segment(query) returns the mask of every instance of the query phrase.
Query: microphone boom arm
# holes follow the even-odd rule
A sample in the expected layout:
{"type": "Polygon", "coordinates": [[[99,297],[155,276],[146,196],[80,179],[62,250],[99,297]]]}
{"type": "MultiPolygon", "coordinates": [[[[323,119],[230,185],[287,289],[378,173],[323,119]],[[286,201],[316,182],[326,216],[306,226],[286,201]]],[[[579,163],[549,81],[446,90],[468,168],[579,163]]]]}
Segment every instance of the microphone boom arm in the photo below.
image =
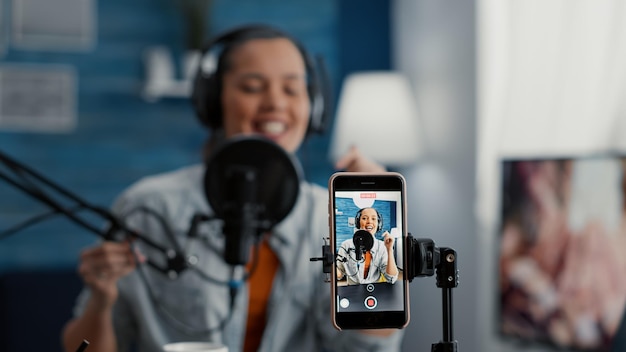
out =
{"type": "Polygon", "coordinates": [[[157,250],[164,254],[167,259],[167,267],[163,267],[148,258],[147,263],[154,268],[172,277],[187,269],[184,257],[176,243],[174,243],[175,249],[168,248],[153,241],[147,237],[129,228],[109,211],[101,207],[90,204],[73,193],[52,181],[33,169],[19,162],[0,151],[0,163],[4,165],[14,173],[14,178],[0,168],[0,178],[15,188],[46,205],[58,213],[63,215],[74,223],[106,240],[121,240],[117,234],[121,232],[125,234],[124,238],[136,239],[157,250]],[[109,222],[110,226],[108,230],[103,230],[85,220],[44,192],[41,187],[37,187],[33,181],[39,182],[55,191],[60,195],[78,204],[80,208],[88,211],[109,222]]]}

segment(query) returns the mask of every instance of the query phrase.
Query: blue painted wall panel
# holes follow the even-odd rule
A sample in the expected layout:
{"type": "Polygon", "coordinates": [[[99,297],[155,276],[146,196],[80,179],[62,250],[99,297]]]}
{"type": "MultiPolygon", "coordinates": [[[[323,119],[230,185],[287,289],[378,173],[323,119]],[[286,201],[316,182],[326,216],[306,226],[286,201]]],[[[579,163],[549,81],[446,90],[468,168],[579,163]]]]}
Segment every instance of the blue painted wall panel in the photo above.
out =
{"type": "MultiPolygon", "coordinates": [[[[147,103],[140,96],[144,75],[142,57],[144,50],[153,45],[167,45],[174,53],[183,51],[184,31],[180,15],[170,1],[138,0],[132,1],[108,0],[98,2],[98,35],[97,44],[93,51],[84,53],[22,51],[9,48],[1,64],[15,63],[68,64],[76,69],[79,87],[78,104],[78,126],[75,132],[67,134],[51,134],[0,132],[0,149],[37,170],[93,204],[108,207],[116,195],[131,183],[145,175],[168,170],[200,160],[199,150],[206,134],[199,126],[187,101],[167,98],[156,103],[147,103]]],[[[0,242],[0,269],[15,268],[25,269],[49,265],[74,267],[79,250],[98,238],[63,218],[59,217],[30,228],[0,242]]],[[[327,6],[320,6],[314,1],[295,2],[286,7],[275,1],[216,1],[212,18],[220,30],[234,24],[257,20],[280,24],[282,18],[290,18],[282,26],[288,30],[296,23],[301,36],[311,33],[316,42],[327,42],[333,38],[332,25],[337,19],[327,17],[332,11],[333,1],[327,1],[327,6]],[[317,27],[315,18],[327,18],[317,27]],[[301,20],[309,16],[311,20],[301,20]]],[[[0,186],[0,229],[6,229],[31,216],[47,211],[46,207],[13,190],[3,182],[0,186]]],[[[94,218],[94,224],[100,225],[100,221],[94,218]]]]}
{"type": "MultiPolygon", "coordinates": [[[[9,45],[3,55],[0,51],[0,65],[19,63],[66,64],[74,67],[78,75],[78,128],[70,134],[19,133],[0,130],[0,150],[26,163],[95,205],[107,207],[124,188],[141,177],[200,161],[200,147],[207,134],[196,121],[188,101],[180,99],[165,99],[155,103],[147,103],[139,96],[145,78],[142,57],[145,49],[155,45],[165,45],[178,55],[185,50],[185,26],[175,5],[181,0],[95,0],[98,8],[98,37],[93,51],[78,53],[16,50],[9,45]]],[[[0,351],[60,351],[58,336],[63,323],[68,319],[81,282],[74,273],[80,250],[96,241],[97,237],[62,217],[57,217],[0,241],[0,351]],[[37,300],[43,291],[47,300],[37,300]],[[32,339],[33,330],[37,332],[37,339],[32,339]]],[[[332,80],[334,99],[338,97],[340,84],[345,74],[357,68],[387,69],[384,58],[388,45],[388,0],[363,1],[351,0],[213,0],[214,6],[207,30],[213,33],[235,25],[250,22],[269,22],[290,31],[305,44],[311,52],[325,57],[332,80]],[[353,34],[341,34],[348,29],[353,33],[376,32],[364,49],[357,46],[353,34]]],[[[48,211],[47,207],[12,188],[0,180],[0,232],[32,216],[48,211]]],[[[311,136],[300,152],[305,173],[309,180],[324,185],[333,170],[326,157],[329,137],[328,133],[324,136],[311,136]]],[[[0,26],[8,31],[9,0],[0,0],[4,6],[0,26]]],[[[92,225],[104,226],[100,219],[90,217],[92,225]]]]}
{"type": "MultiPolygon", "coordinates": [[[[108,207],[118,193],[141,177],[200,161],[200,147],[207,134],[196,121],[188,101],[180,99],[164,99],[154,103],[145,102],[140,95],[145,76],[142,58],[144,50],[154,45],[165,45],[177,54],[184,51],[185,28],[181,15],[170,0],[98,0],[98,35],[95,48],[89,52],[58,52],[17,50],[9,45],[4,56],[0,58],[0,65],[32,63],[70,65],[76,69],[78,80],[78,127],[74,132],[65,134],[18,133],[0,130],[0,150],[34,168],[93,204],[108,207]]],[[[312,53],[324,56],[332,78],[333,94],[336,100],[341,79],[349,66],[374,67],[381,64],[359,65],[360,60],[369,60],[368,55],[349,55],[351,62],[346,62],[345,48],[349,48],[350,36],[339,35],[340,30],[353,23],[357,26],[379,26],[383,37],[388,36],[387,19],[379,20],[374,12],[364,13],[374,19],[355,18],[349,6],[360,6],[360,2],[332,0],[214,0],[207,32],[214,33],[235,25],[251,22],[267,22],[286,29],[303,42],[312,53]]],[[[32,227],[0,242],[0,271],[54,266],[73,269],[80,250],[95,241],[96,237],[61,217],[32,227]]],[[[31,216],[47,211],[46,207],[0,181],[0,232],[31,216]]],[[[308,180],[324,185],[333,170],[326,158],[329,132],[324,136],[311,137],[300,152],[308,180]]],[[[387,48],[388,40],[370,42],[371,47],[387,48]]]]}

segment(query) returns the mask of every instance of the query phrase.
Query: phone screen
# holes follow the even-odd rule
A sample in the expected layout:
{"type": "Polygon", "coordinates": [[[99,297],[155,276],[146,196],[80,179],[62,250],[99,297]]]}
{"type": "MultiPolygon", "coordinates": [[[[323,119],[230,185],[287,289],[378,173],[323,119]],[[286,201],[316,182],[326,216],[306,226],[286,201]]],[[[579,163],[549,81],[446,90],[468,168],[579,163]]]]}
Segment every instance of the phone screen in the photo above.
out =
{"type": "Polygon", "coordinates": [[[404,279],[405,255],[404,243],[407,231],[406,222],[405,180],[399,173],[370,174],[356,173],[337,173],[329,180],[330,202],[331,247],[335,254],[333,270],[333,316],[335,326],[339,329],[358,329],[399,328],[408,325],[408,282],[404,279]]]}

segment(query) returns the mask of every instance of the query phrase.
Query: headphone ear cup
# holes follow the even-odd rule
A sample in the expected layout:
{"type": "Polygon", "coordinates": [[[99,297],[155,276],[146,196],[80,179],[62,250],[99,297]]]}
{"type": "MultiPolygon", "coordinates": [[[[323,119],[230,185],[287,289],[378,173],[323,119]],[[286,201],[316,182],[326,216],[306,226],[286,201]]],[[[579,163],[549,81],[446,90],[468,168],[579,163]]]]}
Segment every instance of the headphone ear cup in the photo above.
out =
{"type": "Polygon", "coordinates": [[[205,88],[206,84],[205,79],[199,71],[194,78],[191,99],[192,105],[198,118],[202,125],[208,127],[208,116],[206,102],[206,90],[205,88]]]}
{"type": "Polygon", "coordinates": [[[308,93],[310,98],[311,114],[307,134],[315,133],[318,134],[323,134],[326,130],[330,114],[330,105],[331,95],[329,74],[322,57],[317,56],[315,62],[307,58],[308,73],[310,82],[309,83],[308,93]]]}
{"type": "Polygon", "coordinates": [[[203,125],[212,129],[220,128],[222,124],[221,117],[221,107],[219,99],[220,93],[218,80],[215,74],[206,75],[199,71],[194,79],[193,93],[191,99],[198,118],[203,125]]]}
{"type": "Polygon", "coordinates": [[[220,98],[221,96],[221,85],[220,81],[215,74],[210,75],[212,76],[205,78],[205,93],[206,109],[207,115],[205,120],[207,121],[209,127],[214,130],[222,127],[223,123],[222,110],[220,98]]]}
{"type": "Polygon", "coordinates": [[[360,219],[362,211],[360,210],[358,210],[355,216],[355,225],[357,229],[360,229],[360,219]]]}

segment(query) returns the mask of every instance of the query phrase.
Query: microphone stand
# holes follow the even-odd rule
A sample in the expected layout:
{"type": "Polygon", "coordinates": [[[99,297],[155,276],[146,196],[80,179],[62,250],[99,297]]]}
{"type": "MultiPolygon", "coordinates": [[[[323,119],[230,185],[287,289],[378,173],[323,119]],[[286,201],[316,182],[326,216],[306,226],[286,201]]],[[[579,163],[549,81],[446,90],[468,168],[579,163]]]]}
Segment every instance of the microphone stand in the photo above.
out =
{"type": "Polygon", "coordinates": [[[452,288],[458,286],[458,273],[456,261],[457,252],[450,248],[439,248],[444,259],[439,266],[437,272],[437,286],[442,288],[443,314],[443,340],[433,345],[432,352],[456,352],[458,342],[454,340],[453,331],[452,296],[452,288]]]}
{"type": "Polygon", "coordinates": [[[414,239],[410,233],[406,240],[408,251],[409,267],[413,271],[407,270],[407,277],[410,283],[414,277],[421,276],[432,276],[432,269],[435,268],[436,276],[436,286],[442,289],[442,307],[443,339],[436,343],[432,344],[431,352],[458,352],[458,342],[454,340],[453,333],[452,292],[452,288],[459,286],[458,285],[457,254],[455,250],[445,247],[435,248],[433,241],[429,239],[414,239]]]}
{"type": "MultiPolygon", "coordinates": [[[[406,278],[410,283],[415,277],[432,276],[436,273],[436,286],[442,289],[442,307],[443,337],[441,341],[432,344],[431,348],[431,352],[458,352],[458,342],[454,340],[453,333],[452,288],[457,287],[458,285],[457,254],[455,250],[447,247],[436,247],[432,239],[416,239],[409,233],[405,241],[407,257],[407,267],[405,271],[406,278]]],[[[325,243],[322,247],[323,257],[318,257],[310,258],[310,261],[323,261],[323,272],[327,274],[331,273],[332,265],[336,259],[336,254],[331,253],[330,246],[325,238],[325,243]]]]}
{"type": "Polygon", "coordinates": [[[167,264],[163,267],[152,260],[148,258],[147,263],[154,268],[172,278],[176,277],[188,267],[184,254],[176,242],[172,243],[173,248],[168,248],[153,241],[147,237],[129,228],[108,210],[91,204],[32,169],[0,151],[0,163],[14,173],[12,178],[0,168],[0,178],[9,184],[35,199],[43,203],[58,213],[62,214],[73,222],[106,240],[120,241],[124,239],[136,239],[157,250],[165,255],[167,264]],[[104,220],[108,221],[110,225],[107,230],[103,230],[77,215],[45,192],[41,186],[46,186],[68,200],[74,202],[83,210],[89,211],[104,220]],[[123,238],[120,233],[124,234],[123,238]]]}

